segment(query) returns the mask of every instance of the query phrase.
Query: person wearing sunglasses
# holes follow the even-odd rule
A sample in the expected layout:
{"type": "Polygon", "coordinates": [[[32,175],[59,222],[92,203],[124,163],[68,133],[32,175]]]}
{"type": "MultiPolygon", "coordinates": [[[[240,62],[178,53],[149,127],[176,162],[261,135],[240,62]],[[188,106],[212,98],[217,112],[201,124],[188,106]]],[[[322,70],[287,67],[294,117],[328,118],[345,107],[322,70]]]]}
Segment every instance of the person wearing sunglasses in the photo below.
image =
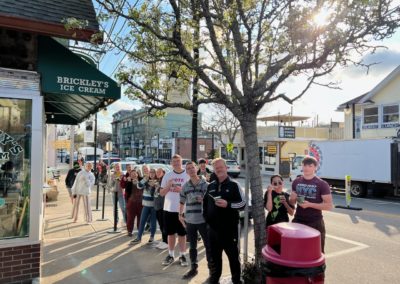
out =
{"type": "Polygon", "coordinates": [[[294,206],[289,203],[289,194],[283,191],[283,178],[279,175],[273,175],[270,180],[271,182],[266,191],[264,197],[264,206],[268,212],[266,219],[266,227],[277,223],[284,222],[289,222],[289,216],[287,215],[293,216],[294,212],[294,206]]]}

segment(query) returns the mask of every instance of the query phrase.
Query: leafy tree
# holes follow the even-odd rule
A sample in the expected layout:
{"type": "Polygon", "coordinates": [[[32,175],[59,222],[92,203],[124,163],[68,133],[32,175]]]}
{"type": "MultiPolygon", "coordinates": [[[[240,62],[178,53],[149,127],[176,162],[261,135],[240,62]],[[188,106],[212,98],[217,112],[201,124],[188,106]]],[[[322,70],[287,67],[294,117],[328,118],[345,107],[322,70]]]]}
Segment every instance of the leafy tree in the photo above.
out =
{"type": "MultiPolygon", "coordinates": [[[[266,241],[261,177],[259,168],[256,120],[259,111],[268,103],[281,99],[291,103],[303,96],[313,84],[324,84],[317,80],[330,72],[336,67],[350,64],[363,65],[361,61],[355,60],[354,54],[362,55],[376,50],[379,41],[392,35],[400,22],[400,9],[394,1],[364,0],[295,1],[283,0],[158,0],[127,1],[117,0],[96,0],[102,8],[101,18],[105,20],[115,17],[126,19],[130,29],[129,33],[115,40],[109,36],[117,48],[127,53],[131,62],[119,72],[118,79],[127,86],[126,94],[139,99],[157,111],[169,107],[180,107],[192,110],[202,103],[215,103],[223,105],[237,118],[243,131],[247,155],[253,204],[256,262],[261,261],[261,250],[266,241]],[[196,105],[169,101],[169,90],[181,88],[185,93],[191,82],[198,79],[196,105]],[[305,86],[296,94],[284,94],[276,90],[291,77],[304,78],[305,86]]],[[[332,83],[324,83],[328,87],[332,87],[332,83]]]]}

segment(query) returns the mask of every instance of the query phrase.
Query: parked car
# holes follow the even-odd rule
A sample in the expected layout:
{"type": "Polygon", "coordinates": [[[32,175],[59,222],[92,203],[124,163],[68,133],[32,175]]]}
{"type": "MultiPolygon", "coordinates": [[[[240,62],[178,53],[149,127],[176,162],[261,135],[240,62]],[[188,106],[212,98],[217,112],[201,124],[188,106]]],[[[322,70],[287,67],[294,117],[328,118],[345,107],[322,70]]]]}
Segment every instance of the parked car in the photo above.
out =
{"type": "Polygon", "coordinates": [[[240,167],[239,163],[235,160],[226,160],[228,175],[229,175],[235,178],[239,176],[240,174],[240,167]]]}
{"type": "Polygon", "coordinates": [[[154,159],[154,163],[156,163],[170,165],[171,161],[170,159],[166,159],[161,158],[157,159],[154,159]]]}
{"type": "Polygon", "coordinates": [[[121,158],[115,157],[112,157],[108,158],[110,159],[106,158],[102,159],[103,162],[108,165],[108,161],[110,160],[110,162],[111,164],[119,162],[121,162],[121,158]]]}
{"type": "Polygon", "coordinates": [[[142,164],[154,163],[153,162],[153,158],[151,157],[142,157],[139,159],[139,163],[142,164]]]}
{"type": "MultiPolygon", "coordinates": [[[[164,164],[156,163],[147,163],[149,164],[145,164],[151,168],[149,169],[153,169],[163,168],[166,173],[172,171],[172,166],[164,164]]],[[[138,164],[140,165],[134,165],[133,168],[139,169],[143,176],[143,169],[142,171],[143,164],[138,164]]]]}
{"type": "MultiPolygon", "coordinates": [[[[250,189],[249,189],[247,205],[248,205],[248,217],[249,223],[252,218],[253,218],[252,213],[252,198],[250,189]]],[[[242,211],[239,211],[240,222],[242,226],[244,224],[245,210],[240,210],[242,211]]],[[[245,188],[241,188],[243,193],[243,197],[245,194],[245,188]]]]}
{"type": "MultiPolygon", "coordinates": [[[[66,154],[65,159],[65,163],[69,164],[70,162],[70,154],[66,154]]],[[[76,151],[75,153],[74,151],[74,161],[76,161],[78,156],[76,151]]]]}
{"type": "Polygon", "coordinates": [[[131,161],[119,161],[111,163],[111,171],[113,171],[115,166],[115,164],[120,164],[121,170],[123,173],[124,175],[126,172],[127,165],[131,165],[131,166],[133,169],[136,165],[136,163],[131,161]]]}
{"type": "Polygon", "coordinates": [[[131,161],[137,163],[135,164],[139,163],[139,159],[134,157],[125,157],[125,161],[131,161]]]}
{"type": "Polygon", "coordinates": [[[190,162],[193,160],[186,158],[182,158],[182,164],[185,168],[186,163],[190,162]]]}

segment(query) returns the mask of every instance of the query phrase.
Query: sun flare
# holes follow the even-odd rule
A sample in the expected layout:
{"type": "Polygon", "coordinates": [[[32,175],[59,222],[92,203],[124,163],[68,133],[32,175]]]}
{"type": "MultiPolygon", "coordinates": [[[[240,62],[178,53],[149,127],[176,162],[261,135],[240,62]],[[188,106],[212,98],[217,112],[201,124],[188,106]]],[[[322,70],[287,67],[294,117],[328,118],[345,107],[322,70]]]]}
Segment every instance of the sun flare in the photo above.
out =
{"type": "Polygon", "coordinates": [[[326,26],[329,22],[329,20],[332,14],[332,11],[324,8],[323,7],[320,11],[313,16],[313,21],[316,26],[326,26]]]}

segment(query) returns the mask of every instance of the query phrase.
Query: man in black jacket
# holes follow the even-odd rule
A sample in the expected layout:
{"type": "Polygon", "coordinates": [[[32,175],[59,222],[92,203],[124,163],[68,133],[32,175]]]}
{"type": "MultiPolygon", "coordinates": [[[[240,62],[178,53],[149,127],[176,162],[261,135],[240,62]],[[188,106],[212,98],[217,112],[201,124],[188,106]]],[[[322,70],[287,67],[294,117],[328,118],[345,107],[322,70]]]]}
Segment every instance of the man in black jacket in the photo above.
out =
{"type": "Polygon", "coordinates": [[[212,284],[218,283],[222,272],[222,251],[224,251],[228,257],[231,271],[233,284],[242,283],[240,279],[241,274],[238,245],[239,239],[238,233],[239,215],[239,211],[245,207],[245,201],[242,192],[238,183],[230,179],[227,173],[227,168],[225,160],[218,158],[213,161],[214,171],[218,179],[209,184],[207,191],[204,197],[203,208],[203,214],[208,226],[208,233],[211,257],[209,265],[210,273],[209,283],[212,284]]]}
{"type": "Polygon", "coordinates": [[[71,189],[74,183],[75,179],[81,168],[78,162],[76,160],[73,164],[73,168],[69,170],[65,179],[65,183],[67,190],[68,190],[71,201],[73,204],[73,198],[71,189]]]}

